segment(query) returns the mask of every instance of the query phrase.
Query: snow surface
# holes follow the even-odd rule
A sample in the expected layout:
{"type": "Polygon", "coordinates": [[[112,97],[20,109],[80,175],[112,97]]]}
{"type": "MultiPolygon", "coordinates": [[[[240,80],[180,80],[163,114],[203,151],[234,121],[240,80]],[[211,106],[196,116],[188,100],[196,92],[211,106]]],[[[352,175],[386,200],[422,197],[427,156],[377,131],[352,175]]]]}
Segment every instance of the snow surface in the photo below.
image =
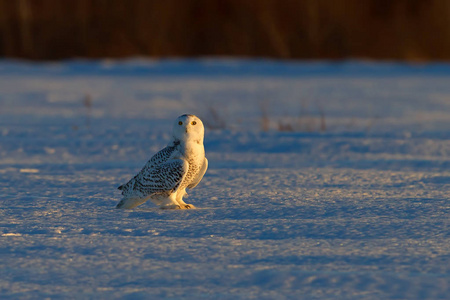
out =
{"type": "Polygon", "coordinates": [[[450,287],[449,189],[450,185],[450,66],[445,64],[423,65],[359,62],[287,62],[220,59],[155,61],[136,59],[124,61],[71,61],[59,63],[32,63],[3,60],[0,66],[0,299],[67,299],[327,299],[448,299],[450,287]],[[149,202],[131,211],[113,209],[121,196],[116,187],[131,178],[153,154],[168,143],[172,120],[184,113],[197,114],[208,126],[204,142],[210,167],[200,185],[191,191],[187,200],[200,209],[161,211],[149,202]]]}

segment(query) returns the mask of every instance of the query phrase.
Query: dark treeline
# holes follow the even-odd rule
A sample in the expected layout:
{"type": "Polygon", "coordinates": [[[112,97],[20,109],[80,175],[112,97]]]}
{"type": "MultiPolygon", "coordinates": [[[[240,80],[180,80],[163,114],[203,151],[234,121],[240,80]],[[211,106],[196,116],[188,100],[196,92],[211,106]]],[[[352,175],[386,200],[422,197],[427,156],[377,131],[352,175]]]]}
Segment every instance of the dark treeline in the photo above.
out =
{"type": "Polygon", "coordinates": [[[220,55],[225,56],[250,56],[305,59],[334,59],[354,57],[361,58],[418,60],[448,60],[450,56],[450,0],[444,0],[72,0],[0,0],[0,56],[36,59],[56,59],[76,57],[110,57],[151,56],[155,57],[220,55]]]}

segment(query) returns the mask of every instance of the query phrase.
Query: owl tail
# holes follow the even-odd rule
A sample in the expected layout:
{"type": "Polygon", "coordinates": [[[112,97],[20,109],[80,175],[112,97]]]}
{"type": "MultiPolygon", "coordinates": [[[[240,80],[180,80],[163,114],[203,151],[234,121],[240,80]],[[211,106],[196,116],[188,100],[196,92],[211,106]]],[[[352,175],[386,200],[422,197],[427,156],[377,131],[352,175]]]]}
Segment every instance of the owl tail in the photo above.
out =
{"type": "Polygon", "coordinates": [[[125,207],[126,200],[124,197],[116,206],[115,208],[118,209],[125,208],[124,205],[125,207]]]}
{"type": "Polygon", "coordinates": [[[148,200],[144,198],[128,198],[124,197],[116,206],[117,209],[131,209],[137,206],[142,204],[148,200]]]}

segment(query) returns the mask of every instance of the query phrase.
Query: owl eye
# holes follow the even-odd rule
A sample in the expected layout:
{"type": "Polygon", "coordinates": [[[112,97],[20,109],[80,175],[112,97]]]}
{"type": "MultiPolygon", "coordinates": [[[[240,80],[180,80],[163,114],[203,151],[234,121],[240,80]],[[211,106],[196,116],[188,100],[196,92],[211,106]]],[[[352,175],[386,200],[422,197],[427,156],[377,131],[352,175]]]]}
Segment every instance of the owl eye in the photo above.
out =
{"type": "Polygon", "coordinates": [[[196,121],[192,121],[191,123],[192,125],[196,125],[198,123],[196,121]]]}
{"type": "Polygon", "coordinates": [[[184,123],[181,121],[179,121],[178,124],[181,125],[184,123]]]}

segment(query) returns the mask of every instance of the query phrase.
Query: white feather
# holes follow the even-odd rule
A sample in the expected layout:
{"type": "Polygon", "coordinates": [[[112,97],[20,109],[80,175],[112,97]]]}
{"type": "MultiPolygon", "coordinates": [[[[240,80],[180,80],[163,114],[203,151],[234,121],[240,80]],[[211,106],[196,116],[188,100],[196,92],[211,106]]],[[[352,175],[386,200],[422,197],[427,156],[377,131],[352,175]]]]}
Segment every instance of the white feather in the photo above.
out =
{"type": "Polygon", "coordinates": [[[197,186],[202,179],[208,167],[208,162],[206,158],[203,144],[204,132],[204,127],[202,121],[197,117],[193,115],[182,115],[175,120],[173,131],[173,138],[168,146],[158,152],[149,160],[138,174],[125,184],[119,187],[122,191],[123,199],[117,204],[116,208],[131,209],[145,202],[150,199],[154,203],[162,208],[193,208],[193,205],[185,203],[182,198],[186,193],[186,188],[192,189],[197,186]]]}

